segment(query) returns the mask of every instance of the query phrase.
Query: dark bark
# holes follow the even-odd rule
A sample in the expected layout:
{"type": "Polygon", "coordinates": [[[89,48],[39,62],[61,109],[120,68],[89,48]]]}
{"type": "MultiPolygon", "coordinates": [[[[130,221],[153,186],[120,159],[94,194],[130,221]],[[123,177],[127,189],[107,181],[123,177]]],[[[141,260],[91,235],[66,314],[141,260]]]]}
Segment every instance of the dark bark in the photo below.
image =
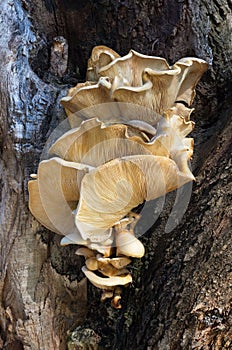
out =
{"type": "MultiPolygon", "coordinates": [[[[185,1],[157,0],[149,1],[115,0],[82,1],[66,0],[12,1],[2,0],[0,7],[0,114],[1,227],[0,238],[1,245],[0,286],[0,349],[65,349],[68,343],[70,349],[102,348],[107,349],[228,349],[232,348],[231,281],[231,203],[230,199],[231,109],[231,9],[229,0],[208,0],[185,1]],[[132,48],[142,53],[165,57],[170,64],[185,56],[197,56],[209,62],[209,69],[198,86],[193,119],[197,123],[193,135],[195,139],[195,153],[193,161],[193,172],[197,178],[188,209],[178,227],[171,232],[165,234],[165,227],[176,195],[170,195],[160,217],[142,238],[146,248],[146,256],[140,261],[134,261],[132,268],[134,284],[123,292],[123,309],[114,311],[108,303],[100,304],[99,300],[100,292],[90,285],[86,301],[86,284],[81,281],[82,276],[80,269],[82,262],[75,254],[75,247],[59,247],[60,237],[44,229],[28,212],[27,182],[30,174],[35,172],[46,140],[52,131],[65,116],[58,100],[66,94],[68,87],[85,79],[86,66],[92,47],[101,44],[108,45],[121,54],[125,54],[132,48]],[[61,59],[62,69],[56,72],[56,61],[50,50],[56,36],[63,36],[69,44],[68,68],[64,74],[66,59],[64,54],[61,59]]],[[[149,207],[152,215],[156,203],[150,203],[149,207]]]]}

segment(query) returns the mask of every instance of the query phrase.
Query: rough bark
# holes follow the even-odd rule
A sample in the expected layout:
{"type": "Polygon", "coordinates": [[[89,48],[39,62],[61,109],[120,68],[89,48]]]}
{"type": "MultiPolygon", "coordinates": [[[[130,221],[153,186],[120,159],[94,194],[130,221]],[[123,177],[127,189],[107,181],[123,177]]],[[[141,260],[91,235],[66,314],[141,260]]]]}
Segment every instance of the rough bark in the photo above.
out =
{"type": "MultiPolygon", "coordinates": [[[[151,1],[121,0],[76,1],[72,0],[40,0],[32,2],[25,0],[2,0],[0,7],[0,114],[1,229],[0,236],[0,348],[9,349],[105,349],[228,349],[232,348],[231,281],[231,204],[230,200],[231,136],[231,38],[232,20],[230,0],[205,0],[187,1],[155,0],[151,1]],[[65,95],[68,87],[84,79],[87,59],[94,45],[104,44],[125,55],[130,48],[145,53],[164,57],[171,63],[184,56],[195,56],[208,60],[209,68],[198,87],[194,116],[196,127],[193,135],[196,141],[193,163],[193,171],[197,178],[188,209],[179,225],[171,232],[165,234],[165,227],[176,196],[170,195],[160,217],[142,238],[146,248],[146,256],[140,261],[134,261],[132,268],[134,282],[132,286],[124,290],[122,310],[113,310],[108,303],[100,304],[98,290],[91,286],[87,287],[80,270],[82,262],[75,254],[75,247],[59,247],[60,237],[44,229],[28,212],[27,182],[30,174],[35,172],[46,140],[52,131],[65,116],[58,100],[65,95]],[[66,56],[60,58],[64,70],[56,71],[56,63],[50,51],[56,36],[63,36],[69,44],[68,68],[65,74],[66,56]]],[[[156,203],[150,203],[150,216],[154,213],[156,203]]]]}

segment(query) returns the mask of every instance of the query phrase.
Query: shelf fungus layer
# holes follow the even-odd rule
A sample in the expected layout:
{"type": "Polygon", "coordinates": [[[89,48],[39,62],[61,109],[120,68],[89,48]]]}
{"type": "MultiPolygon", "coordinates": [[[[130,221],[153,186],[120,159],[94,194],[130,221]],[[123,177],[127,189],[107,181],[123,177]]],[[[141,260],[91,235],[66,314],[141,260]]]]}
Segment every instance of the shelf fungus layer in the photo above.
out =
{"type": "Polygon", "coordinates": [[[133,211],[139,205],[162,196],[193,180],[194,177],[189,167],[189,162],[193,154],[194,140],[188,137],[194,127],[194,123],[190,119],[192,111],[190,107],[194,98],[196,85],[207,66],[206,62],[197,58],[184,58],[177,61],[173,66],[169,66],[166,60],[162,58],[143,55],[132,50],[122,58],[113,50],[104,46],[98,46],[93,49],[87,68],[87,81],[70,89],[67,96],[60,101],[65,108],[70,121],[71,129],[56,140],[50,147],[50,159],[41,161],[37,172],[28,183],[29,193],[29,207],[31,212],[40,223],[50,230],[63,236],[61,245],[76,244],[81,246],[75,253],[85,258],[85,265],[82,270],[84,274],[92,284],[103,290],[101,301],[111,298],[114,308],[120,308],[121,288],[128,285],[133,281],[130,269],[131,258],[141,258],[145,253],[145,249],[141,241],[135,236],[134,227],[141,216],[133,211]],[[78,125],[73,122],[72,115],[83,109],[92,107],[91,113],[81,114],[78,125]],[[98,108],[106,103],[108,108],[98,108]],[[115,107],[119,111],[114,115],[115,107]]]}
{"type": "Polygon", "coordinates": [[[88,66],[86,83],[79,84],[70,90],[68,95],[60,100],[65,108],[68,115],[91,106],[114,101],[123,102],[144,106],[162,115],[167,109],[173,107],[176,101],[181,101],[190,106],[195,96],[195,88],[202,75],[207,68],[207,63],[203,60],[198,58],[190,57],[183,58],[177,61],[174,65],[170,66],[164,58],[143,55],[133,50],[130,51],[126,56],[120,57],[110,49],[104,46],[94,47],[88,66]]]}

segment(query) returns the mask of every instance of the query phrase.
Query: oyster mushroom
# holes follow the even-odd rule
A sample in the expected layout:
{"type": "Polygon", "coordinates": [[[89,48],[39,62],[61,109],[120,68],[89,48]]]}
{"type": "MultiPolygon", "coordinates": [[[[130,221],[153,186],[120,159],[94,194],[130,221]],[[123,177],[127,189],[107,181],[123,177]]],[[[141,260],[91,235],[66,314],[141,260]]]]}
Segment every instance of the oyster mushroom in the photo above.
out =
{"type": "Polygon", "coordinates": [[[124,255],[136,258],[140,258],[144,256],[145,252],[145,249],[143,245],[134,235],[133,231],[125,230],[117,230],[116,233],[116,237],[117,255],[124,255]]]}
{"type": "Polygon", "coordinates": [[[124,275],[128,273],[130,272],[124,268],[127,265],[131,262],[131,260],[126,258],[127,257],[107,258],[97,255],[96,258],[98,265],[98,271],[102,273],[104,275],[109,277],[114,276],[124,275]]]}
{"type": "Polygon", "coordinates": [[[94,105],[96,100],[96,104],[100,104],[108,102],[108,96],[111,89],[111,83],[107,77],[101,77],[97,83],[89,83],[89,82],[78,84],[76,88],[72,88],[71,94],[65,97],[60,100],[61,104],[65,107],[66,112],[68,116],[72,113],[74,113],[80,110],[88,107],[94,105]]]}
{"type": "MultiPolygon", "coordinates": [[[[93,243],[91,242],[86,245],[91,249],[95,250],[100,253],[105,257],[107,257],[111,256],[113,250],[112,245],[113,247],[113,242],[109,244],[108,241],[108,240],[104,241],[99,244],[97,243],[93,243]]],[[[110,229],[110,232],[112,232],[112,229],[110,229]]]]}
{"type": "MultiPolygon", "coordinates": [[[[74,230],[74,232],[63,237],[60,242],[61,245],[64,246],[72,244],[77,244],[86,246],[89,250],[95,250],[100,253],[105,257],[109,257],[112,253],[112,248],[113,240],[111,239],[112,235],[112,229],[110,229],[104,234],[109,238],[99,244],[98,243],[94,243],[88,240],[83,240],[80,235],[78,230],[78,234],[74,230]]],[[[77,254],[80,255],[82,254],[77,254]]]]}
{"type": "Polygon", "coordinates": [[[106,46],[97,46],[93,48],[90,59],[89,58],[88,63],[87,74],[86,79],[90,81],[96,81],[98,77],[98,73],[101,68],[107,65],[115,59],[121,57],[115,51],[110,48],[106,46]]]}
{"type": "Polygon", "coordinates": [[[34,217],[44,226],[48,229],[56,233],[60,234],[56,227],[51,221],[46,213],[45,208],[44,210],[43,204],[40,197],[38,182],[37,180],[30,180],[28,183],[28,189],[30,194],[29,201],[29,208],[34,217]]]}
{"type": "Polygon", "coordinates": [[[38,169],[38,176],[36,180],[32,180],[28,183],[30,195],[29,202],[29,206],[30,210],[35,217],[39,221],[52,231],[64,235],[72,234],[75,237],[76,243],[82,244],[84,241],[81,237],[74,223],[72,211],[76,208],[79,197],[79,188],[81,180],[86,173],[92,168],[86,165],[69,162],[55,157],[40,163],[38,169]]]}
{"type": "Polygon", "coordinates": [[[132,282],[132,278],[130,274],[129,273],[125,276],[119,276],[105,277],[101,277],[92,271],[88,270],[86,266],[85,266],[81,268],[83,272],[90,282],[95,286],[101,289],[108,290],[114,290],[116,286],[122,285],[126,285],[132,282]]]}
{"type": "Polygon", "coordinates": [[[55,154],[68,161],[80,163],[89,164],[92,166],[97,166],[115,158],[121,157],[126,155],[145,154],[143,153],[151,154],[156,147],[146,143],[147,139],[141,131],[136,127],[119,124],[107,125],[95,118],[82,122],[80,127],[72,129],[59,138],[52,146],[48,152],[55,154]]]}
{"type": "Polygon", "coordinates": [[[91,258],[86,259],[85,263],[87,268],[92,271],[98,270],[99,266],[97,261],[95,257],[89,257],[91,258]]]}
{"type": "Polygon", "coordinates": [[[123,308],[122,307],[120,303],[121,299],[121,293],[122,291],[120,287],[116,287],[114,291],[114,296],[111,302],[111,304],[114,308],[119,309],[123,308]]]}
{"type": "Polygon", "coordinates": [[[87,268],[91,271],[95,271],[97,270],[102,274],[109,277],[114,276],[124,275],[128,273],[129,271],[124,268],[127,265],[132,261],[126,257],[122,257],[110,258],[105,257],[100,254],[95,255],[93,251],[88,248],[82,247],[83,248],[79,248],[76,252],[77,255],[81,255],[85,257],[85,263],[87,268]]]}
{"type": "Polygon", "coordinates": [[[100,242],[104,239],[96,233],[96,228],[107,229],[113,226],[126,215],[135,207],[147,200],[155,199],[169,192],[194,179],[193,175],[189,171],[182,173],[175,162],[169,158],[149,155],[142,155],[140,156],[131,156],[111,161],[86,174],[82,181],[80,198],[75,218],[76,225],[84,239],[89,239],[94,242],[100,242]]]}
{"type": "Polygon", "coordinates": [[[183,167],[187,167],[189,158],[188,154],[192,154],[192,139],[184,138],[188,133],[192,131],[194,124],[182,117],[173,114],[173,117],[162,118],[157,125],[157,130],[155,136],[150,140],[138,127],[120,124],[107,125],[95,118],[83,122],[79,128],[74,128],[67,132],[54,143],[50,149],[50,153],[53,153],[68,161],[88,164],[92,166],[97,166],[103,164],[112,159],[129,155],[144,154],[171,157],[175,154],[177,149],[187,156],[183,167]]]}
{"type": "Polygon", "coordinates": [[[117,286],[130,284],[132,278],[126,267],[130,261],[129,257],[142,257],[144,253],[144,246],[135,236],[133,230],[138,218],[131,210],[147,200],[155,199],[173,190],[194,179],[188,163],[193,153],[193,139],[185,137],[194,129],[194,124],[190,119],[191,109],[185,106],[191,105],[195,95],[196,84],[207,67],[206,61],[195,58],[183,58],[170,67],[164,58],[142,55],[131,49],[128,55],[121,57],[114,51],[103,45],[94,48],[88,62],[87,81],[69,90],[68,95],[60,101],[66,109],[72,129],[59,138],[51,147],[50,152],[58,156],[40,163],[37,174],[28,184],[30,195],[29,207],[34,216],[47,228],[64,236],[61,241],[61,245],[78,244],[85,246],[77,250],[77,254],[85,256],[86,264],[82,270],[92,284],[104,290],[102,298],[113,297],[112,306],[120,309],[121,289],[117,286]],[[80,126],[75,123],[84,120],[80,126]],[[74,114],[81,110],[78,116],[74,114]]]}
{"type": "Polygon", "coordinates": [[[136,258],[140,258],[143,257],[145,253],[145,249],[143,245],[139,240],[140,239],[136,238],[132,229],[128,230],[126,227],[128,223],[128,219],[123,219],[118,223],[114,226],[116,233],[116,245],[117,249],[116,253],[119,257],[121,255],[128,256],[136,258]]]}
{"type": "Polygon", "coordinates": [[[84,256],[86,260],[87,259],[93,257],[95,257],[94,253],[91,249],[84,247],[82,247],[78,249],[75,253],[77,255],[84,256]]]}
{"type": "Polygon", "coordinates": [[[110,277],[115,276],[119,276],[128,274],[130,272],[126,269],[118,269],[114,267],[110,264],[101,262],[98,262],[98,270],[102,275],[110,277]]]}
{"type": "Polygon", "coordinates": [[[100,60],[101,54],[99,57],[99,62],[95,61],[95,66],[98,67],[92,77],[96,79],[96,84],[90,86],[86,83],[85,87],[77,85],[75,92],[70,93],[68,98],[61,99],[61,102],[67,111],[74,113],[79,110],[90,106],[113,101],[131,103],[148,107],[158,113],[163,114],[165,110],[171,108],[178,101],[184,102],[191,105],[195,95],[195,87],[201,76],[207,68],[207,63],[201,59],[189,57],[180,59],[173,66],[169,66],[165,59],[157,57],[143,55],[133,50],[131,50],[126,56],[113,59],[114,55],[108,55],[109,59],[105,60],[106,66],[100,60]],[[104,77],[112,85],[102,92],[102,85],[99,81],[104,77]]]}
{"type": "Polygon", "coordinates": [[[129,258],[125,257],[108,258],[100,257],[102,256],[97,256],[96,258],[98,262],[106,263],[110,264],[117,269],[122,269],[129,264],[130,264],[131,260],[129,258]]]}

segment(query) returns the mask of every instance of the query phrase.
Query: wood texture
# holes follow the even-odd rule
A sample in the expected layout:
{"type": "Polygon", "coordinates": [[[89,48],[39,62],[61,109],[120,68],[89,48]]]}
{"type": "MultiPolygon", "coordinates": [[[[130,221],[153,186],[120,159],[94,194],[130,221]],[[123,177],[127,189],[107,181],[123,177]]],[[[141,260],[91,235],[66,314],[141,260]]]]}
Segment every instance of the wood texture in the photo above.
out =
{"type": "MultiPolygon", "coordinates": [[[[13,350],[22,349],[44,350],[57,349],[145,349],[149,350],[228,349],[232,348],[231,287],[231,162],[231,81],[232,25],[231,4],[229,0],[191,0],[187,1],[167,0],[119,0],[78,1],[70,0],[40,0],[32,2],[28,0],[2,0],[0,7],[0,179],[1,202],[0,259],[0,348],[13,350]],[[108,45],[121,54],[125,54],[132,48],[144,53],[165,57],[171,63],[184,56],[196,56],[207,60],[209,67],[198,87],[193,118],[197,125],[192,135],[196,140],[193,171],[197,178],[188,209],[181,222],[174,231],[165,234],[165,227],[176,196],[170,195],[159,218],[142,238],[146,248],[146,256],[140,261],[134,260],[132,268],[134,284],[123,291],[122,310],[113,310],[108,303],[99,304],[100,291],[91,286],[87,287],[81,272],[82,260],[75,255],[75,247],[59,247],[60,237],[44,229],[28,212],[27,182],[30,174],[35,172],[45,143],[52,131],[65,117],[58,100],[66,94],[68,87],[85,79],[86,64],[92,47],[100,44],[108,45]],[[67,39],[68,48],[68,67],[66,53],[59,58],[62,68],[56,72],[56,57],[50,53],[56,36],[67,39]]],[[[154,215],[157,202],[149,203],[150,216],[154,215]]]]}

